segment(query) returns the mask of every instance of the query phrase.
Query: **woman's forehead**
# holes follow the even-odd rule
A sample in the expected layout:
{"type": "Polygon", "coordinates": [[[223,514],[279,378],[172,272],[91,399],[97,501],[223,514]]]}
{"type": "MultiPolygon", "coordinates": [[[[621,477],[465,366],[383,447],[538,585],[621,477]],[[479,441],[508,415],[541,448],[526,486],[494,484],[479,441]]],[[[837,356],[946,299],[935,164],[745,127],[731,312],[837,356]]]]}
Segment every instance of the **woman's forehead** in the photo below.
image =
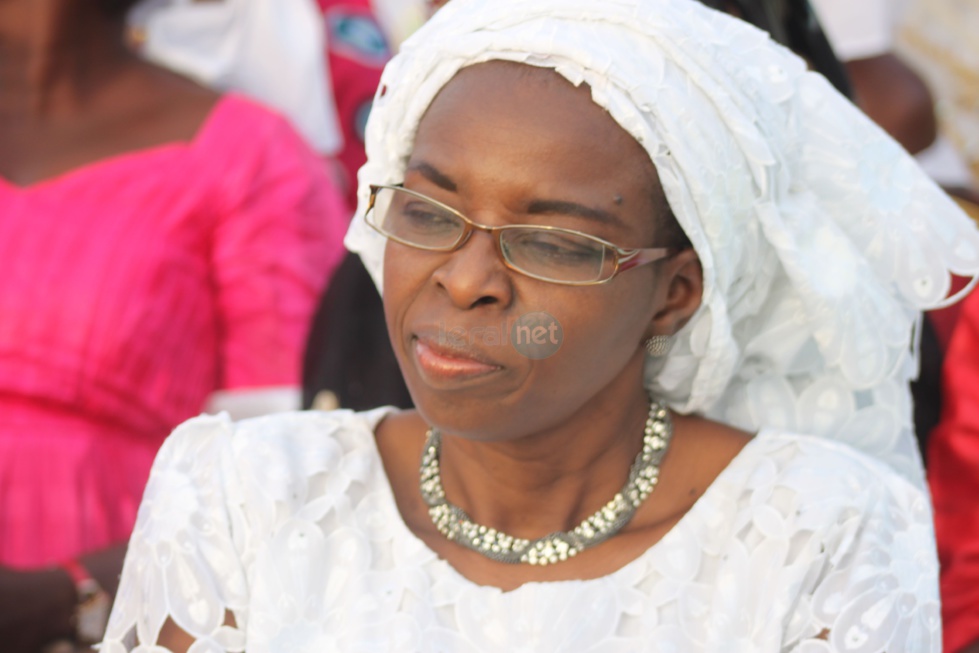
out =
{"type": "MultiPolygon", "coordinates": [[[[591,100],[590,89],[586,83],[576,86],[552,69],[509,61],[495,60],[479,63],[462,68],[446,83],[433,100],[426,115],[437,105],[446,102],[456,102],[469,96],[496,97],[506,102],[516,97],[526,97],[538,102],[541,109],[549,109],[549,104],[558,104],[568,110],[569,114],[603,116],[607,113],[591,100]]],[[[496,105],[479,102],[469,110],[483,106],[488,109],[496,105]]]]}
{"type": "Polygon", "coordinates": [[[588,86],[575,86],[552,70],[503,62],[489,62],[464,69],[442,89],[422,119],[407,166],[405,182],[416,189],[455,194],[451,200],[459,210],[478,210],[501,206],[520,214],[542,204],[571,203],[617,217],[594,233],[637,247],[652,241],[653,229],[651,217],[660,211],[662,191],[652,163],[644,148],[603,109],[592,101],[588,86]],[[607,226],[618,221],[622,229],[607,226]]]}
{"type": "MultiPolygon", "coordinates": [[[[488,61],[461,69],[437,94],[419,123],[413,155],[419,151],[445,146],[455,150],[465,146],[486,146],[495,139],[505,139],[516,157],[547,155],[542,157],[553,169],[573,164],[588,169],[588,163],[621,162],[621,174],[638,178],[641,184],[658,188],[658,177],[646,150],[613,119],[607,111],[592,100],[590,88],[585,84],[576,86],[552,69],[505,61],[488,61]]],[[[584,174],[600,174],[607,166],[591,172],[583,170],[584,174]]]]}

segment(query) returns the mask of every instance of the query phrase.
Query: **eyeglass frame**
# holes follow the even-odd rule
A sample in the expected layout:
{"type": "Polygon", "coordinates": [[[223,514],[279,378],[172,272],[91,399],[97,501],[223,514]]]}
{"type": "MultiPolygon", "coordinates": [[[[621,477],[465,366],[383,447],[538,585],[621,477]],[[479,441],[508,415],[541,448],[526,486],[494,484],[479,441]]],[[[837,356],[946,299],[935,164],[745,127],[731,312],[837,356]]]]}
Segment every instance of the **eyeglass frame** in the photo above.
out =
{"type": "Polygon", "coordinates": [[[376,231],[385,237],[401,244],[420,250],[449,253],[461,249],[468,241],[474,231],[483,231],[496,236],[495,240],[497,252],[501,260],[508,269],[533,279],[556,284],[576,286],[588,286],[604,284],[610,281],[622,272],[667,258],[674,253],[676,248],[666,247],[644,248],[623,248],[599,237],[578,230],[548,225],[517,224],[496,226],[483,225],[475,222],[454,208],[419,192],[408,189],[401,185],[369,184],[370,194],[365,214],[365,222],[376,231]],[[562,281],[544,277],[530,273],[517,267],[508,259],[503,249],[502,232],[515,228],[532,229],[580,236],[600,244],[613,252],[615,260],[613,270],[606,278],[593,281],[562,281]],[[462,234],[451,247],[428,247],[404,240],[383,230],[369,218],[375,207],[377,194],[384,189],[405,193],[432,204],[447,211],[462,220],[464,227],[462,234]]]}

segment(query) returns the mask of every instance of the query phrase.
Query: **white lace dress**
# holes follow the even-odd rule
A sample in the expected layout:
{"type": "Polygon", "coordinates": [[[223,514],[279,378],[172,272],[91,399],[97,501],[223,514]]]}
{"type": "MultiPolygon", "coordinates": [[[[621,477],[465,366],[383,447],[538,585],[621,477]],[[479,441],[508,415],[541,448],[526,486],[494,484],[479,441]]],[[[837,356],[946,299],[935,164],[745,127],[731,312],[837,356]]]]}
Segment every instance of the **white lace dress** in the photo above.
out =
{"type": "Polygon", "coordinates": [[[409,531],[399,515],[373,439],[373,430],[383,411],[367,413],[294,413],[232,423],[225,417],[201,417],[182,426],[169,438],[156,461],[134,532],[103,652],[118,653],[142,642],[136,651],[163,653],[154,643],[167,617],[197,639],[191,652],[233,651],[293,653],[434,652],[768,652],[826,653],[831,651],[928,653],[941,651],[936,559],[927,496],[885,467],[844,446],[824,440],[766,431],[750,442],[671,531],[643,555],[611,575],[596,580],[530,583],[510,592],[471,583],[433,553],[409,531]],[[238,627],[223,625],[229,611],[238,627]]]}

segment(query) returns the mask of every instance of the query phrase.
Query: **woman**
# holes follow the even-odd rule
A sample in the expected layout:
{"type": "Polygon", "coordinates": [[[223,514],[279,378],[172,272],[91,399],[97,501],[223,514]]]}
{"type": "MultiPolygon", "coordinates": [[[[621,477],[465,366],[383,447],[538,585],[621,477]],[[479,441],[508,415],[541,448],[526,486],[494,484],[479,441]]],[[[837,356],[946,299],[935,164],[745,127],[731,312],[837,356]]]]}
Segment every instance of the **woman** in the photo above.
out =
{"type": "Polygon", "coordinates": [[[210,398],[214,406],[260,410],[296,404],[301,346],[317,295],[339,258],[346,219],[343,204],[319,161],[282,118],[240,97],[220,96],[134,56],[123,44],[125,1],[9,0],[0,4],[0,260],[0,638],[4,651],[34,651],[57,636],[89,643],[101,638],[99,606],[114,589],[150,467],[161,442],[176,425],[200,412],[210,398]]]}
{"type": "Polygon", "coordinates": [[[310,413],[233,424],[219,417],[181,426],[161,452],[144,500],[103,651],[125,651],[127,638],[173,650],[459,651],[566,650],[939,651],[940,630],[933,534],[911,427],[906,380],[913,370],[910,341],[918,307],[944,301],[950,270],[971,275],[979,268],[979,239],[973,228],[893,143],[794,57],[756,30],[687,0],[502,0],[492,3],[456,0],[409,40],[385,71],[368,128],[368,162],[361,172],[361,207],[347,240],[382,286],[387,325],[417,412],[310,413]]]}

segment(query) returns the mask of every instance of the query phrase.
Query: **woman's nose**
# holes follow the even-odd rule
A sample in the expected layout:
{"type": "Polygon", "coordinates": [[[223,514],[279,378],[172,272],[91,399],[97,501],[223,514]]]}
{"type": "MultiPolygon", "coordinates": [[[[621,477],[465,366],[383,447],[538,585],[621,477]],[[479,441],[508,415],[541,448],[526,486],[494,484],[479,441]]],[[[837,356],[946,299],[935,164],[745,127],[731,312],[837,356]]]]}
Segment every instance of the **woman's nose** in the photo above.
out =
{"type": "Polygon", "coordinates": [[[498,235],[476,229],[470,235],[467,241],[457,250],[448,254],[444,263],[436,269],[432,277],[436,284],[444,289],[455,305],[464,309],[472,308],[481,305],[509,305],[513,293],[511,271],[505,266],[497,246],[498,235]]]}

